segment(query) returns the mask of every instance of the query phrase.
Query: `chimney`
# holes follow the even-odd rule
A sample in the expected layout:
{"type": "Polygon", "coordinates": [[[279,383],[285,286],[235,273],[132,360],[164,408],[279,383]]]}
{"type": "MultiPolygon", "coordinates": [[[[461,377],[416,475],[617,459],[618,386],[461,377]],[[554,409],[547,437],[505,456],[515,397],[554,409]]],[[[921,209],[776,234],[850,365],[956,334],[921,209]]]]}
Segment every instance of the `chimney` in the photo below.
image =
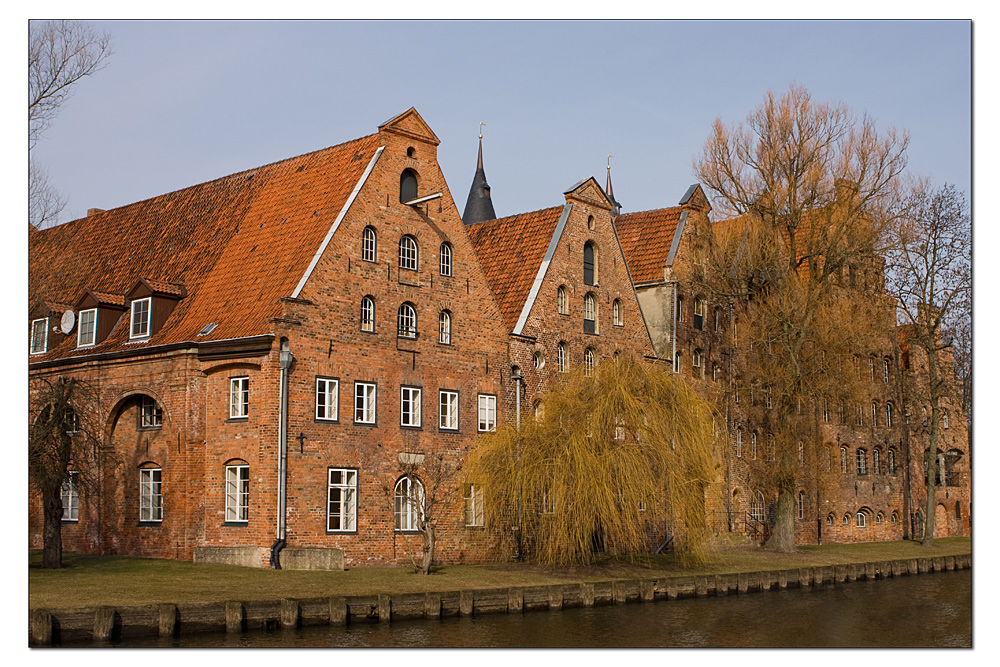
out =
{"type": "Polygon", "coordinates": [[[106,209],[94,208],[89,208],[87,211],[87,217],[89,217],[98,213],[104,212],[105,210],[106,209]]]}

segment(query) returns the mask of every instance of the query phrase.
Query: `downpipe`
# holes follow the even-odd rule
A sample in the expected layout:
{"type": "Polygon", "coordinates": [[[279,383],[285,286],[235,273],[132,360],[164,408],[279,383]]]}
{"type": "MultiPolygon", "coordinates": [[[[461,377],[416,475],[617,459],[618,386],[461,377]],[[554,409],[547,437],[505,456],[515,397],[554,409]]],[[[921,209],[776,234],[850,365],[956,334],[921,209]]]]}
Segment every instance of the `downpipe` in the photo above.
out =
{"type": "Polygon", "coordinates": [[[270,564],[273,569],[281,570],[280,553],[286,546],[286,506],[287,484],[287,462],[288,406],[287,402],[288,384],[288,375],[293,359],[287,339],[282,338],[280,344],[279,360],[280,368],[279,401],[279,459],[278,482],[278,505],[276,539],[271,547],[270,564]]]}

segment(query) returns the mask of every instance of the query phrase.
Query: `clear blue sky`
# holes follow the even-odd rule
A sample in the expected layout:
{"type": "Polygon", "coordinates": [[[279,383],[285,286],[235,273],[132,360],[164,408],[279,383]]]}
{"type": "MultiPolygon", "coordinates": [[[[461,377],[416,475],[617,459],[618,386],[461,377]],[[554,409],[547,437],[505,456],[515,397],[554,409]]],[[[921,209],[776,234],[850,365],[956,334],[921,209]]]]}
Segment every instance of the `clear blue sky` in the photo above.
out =
{"type": "Polygon", "coordinates": [[[111,208],[369,134],[379,123],[414,105],[440,138],[439,161],[461,212],[474,174],[479,121],[485,122],[484,162],[498,216],[561,204],[563,190],[591,174],[604,184],[606,156],[611,153],[615,193],[627,212],[675,205],[693,179],[692,166],[717,116],[727,123],[742,120],[768,90],[785,91],[793,81],[806,87],[817,101],[843,102],[874,117],[880,129],[893,126],[911,131],[910,172],[971,192],[972,25],[967,21],[628,21],[214,22],[94,21],[93,26],[112,35],[114,52],[107,68],[82,83],[36,149],[54,184],[69,200],[61,222],[83,216],[90,207],[111,208]]]}

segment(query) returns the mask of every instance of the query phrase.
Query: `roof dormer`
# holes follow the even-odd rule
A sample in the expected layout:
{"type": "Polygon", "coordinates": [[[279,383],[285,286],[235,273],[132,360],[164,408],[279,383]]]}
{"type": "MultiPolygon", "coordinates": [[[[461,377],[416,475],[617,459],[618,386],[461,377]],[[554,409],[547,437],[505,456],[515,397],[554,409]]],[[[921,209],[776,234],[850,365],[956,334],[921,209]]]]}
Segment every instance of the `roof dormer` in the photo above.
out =
{"type": "Polygon", "coordinates": [[[183,285],[140,277],[125,297],[130,311],[129,322],[129,340],[145,340],[160,330],[181,298],[187,295],[183,285]]]}
{"type": "Polygon", "coordinates": [[[75,304],[76,316],[72,327],[63,332],[68,333],[75,327],[77,335],[77,347],[91,347],[104,341],[114,328],[121,316],[127,309],[126,299],[122,295],[100,292],[87,288],[75,304]]]}

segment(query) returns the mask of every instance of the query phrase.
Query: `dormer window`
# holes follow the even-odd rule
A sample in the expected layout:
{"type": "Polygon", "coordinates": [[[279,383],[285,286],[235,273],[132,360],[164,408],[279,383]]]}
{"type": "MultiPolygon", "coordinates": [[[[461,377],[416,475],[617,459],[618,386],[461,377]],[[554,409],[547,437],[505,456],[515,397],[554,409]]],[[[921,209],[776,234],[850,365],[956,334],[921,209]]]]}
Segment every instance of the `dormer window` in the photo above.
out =
{"type": "Polygon", "coordinates": [[[31,329],[30,350],[30,354],[41,354],[47,351],[48,318],[40,318],[32,321],[31,329]]]}
{"type": "Polygon", "coordinates": [[[131,305],[131,328],[130,339],[144,338],[150,336],[150,326],[152,298],[148,297],[133,301],[131,305]]]}
{"type": "Polygon", "coordinates": [[[86,310],[79,312],[78,339],[77,347],[86,347],[93,346],[96,342],[97,308],[86,310]]]}

